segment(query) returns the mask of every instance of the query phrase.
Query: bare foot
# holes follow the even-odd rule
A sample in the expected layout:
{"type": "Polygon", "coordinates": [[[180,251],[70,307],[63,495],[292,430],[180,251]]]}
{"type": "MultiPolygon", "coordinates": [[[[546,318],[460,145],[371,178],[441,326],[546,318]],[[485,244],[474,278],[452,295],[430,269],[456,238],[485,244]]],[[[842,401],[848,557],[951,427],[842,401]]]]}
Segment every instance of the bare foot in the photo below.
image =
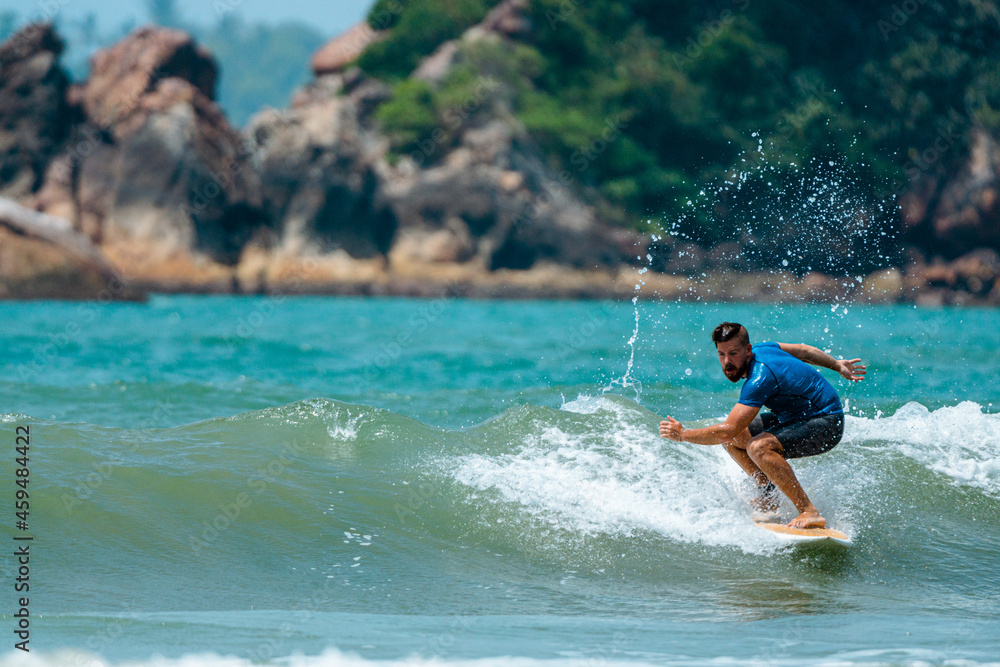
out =
{"type": "Polygon", "coordinates": [[[807,510],[788,523],[789,526],[795,528],[822,528],[826,526],[826,520],[815,510],[807,510]]]}

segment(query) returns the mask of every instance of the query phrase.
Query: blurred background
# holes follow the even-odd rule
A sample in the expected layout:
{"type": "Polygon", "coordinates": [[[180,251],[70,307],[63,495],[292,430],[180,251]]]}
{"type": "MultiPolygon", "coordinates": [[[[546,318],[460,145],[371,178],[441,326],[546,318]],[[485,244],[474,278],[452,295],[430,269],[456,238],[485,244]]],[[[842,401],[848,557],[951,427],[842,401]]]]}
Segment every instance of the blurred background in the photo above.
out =
{"type": "Polygon", "coordinates": [[[23,114],[39,136],[7,142],[0,192],[29,208],[63,218],[107,255],[109,264],[155,291],[311,291],[417,293],[457,284],[469,295],[520,295],[498,271],[561,271],[566,285],[527,277],[527,294],[628,297],[644,268],[657,295],[775,298],[775,288],[759,288],[766,273],[797,299],[829,300],[834,296],[925,303],[1000,303],[1000,209],[997,198],[1000,168],[1000,13],[994,1],[875,3],[840,1],[809,8],[730,0],[700,3],[599,0],[379,0],[373,4],[214,0],[209,5],[166,0],[130,4],[51,0],[31,6],[9,4],[0,11],[0,36],[9,42],[2,113],[12,127],[23,114]],[[10,72],[32,52],[57,58],[35,83],[10,72]],[[166,109],[183,96],[196,125],[180,127],[166,109]],[[51,112],[21,94],[45,81],[51,112]],[[706,288],[702,276],[757,274],[750,284],[735,277],[706,288]],[[29,27],[49,21],[50,37],[29,27]]]}
{"type": "Polygon", "coordinates": [[[342,2],[322,3],[311,0],[290,0],[286,2],[269,2],[265,0],[219,0],[207,3],[190,0],[148,0],[144,2],[84,0],[55,0],[32,3],[0,1],[0,40],[5,40],[19,29],[38,19],[55,21],[60,34],[66,41],[64,64],[75,80],[85,79],[89,70],[88,59],[98,49],[113,45],[138,27],[149,23],[186,30],[210,48],[220,65],[219,102],[234,123],[243,124],[263,106],[285,107],[294,89],[306,83],[310,76],[308,61],[314,51],[328,39],[342,32],[365,17],[372,2],[342,2]]]}

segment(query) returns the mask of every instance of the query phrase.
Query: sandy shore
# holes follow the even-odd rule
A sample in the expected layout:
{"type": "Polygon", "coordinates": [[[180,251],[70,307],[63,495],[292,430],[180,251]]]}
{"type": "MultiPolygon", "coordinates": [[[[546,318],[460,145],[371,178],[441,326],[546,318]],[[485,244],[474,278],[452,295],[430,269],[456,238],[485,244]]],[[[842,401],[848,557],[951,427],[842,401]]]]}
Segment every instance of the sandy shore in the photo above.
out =
{"type": "Polygon", "coordinates": [[[229,267],[186,255],[151,261],[149,256],[112,248],[105,250],[113,264],[120,269],[119,280],[123,288],[155,293],[333,295],[490,298],[515,299],[604,299],[627,300],[639,293],[643,299],[674,301],[805,302],[913,303],[923,305],[1000,305],[1000,285],[974,293],[961,281],[939,267],[912,266],[904,270],[890,268],[863,276],[832,277],[813,272],[800,277],[790,272],[707,272],[692,276],[663,274],[625,266],[615,271],[574,269],[552,264],[540,264],[530,269],[488,271],[475,263],[388,263],[383,259],[359,260],[340,254],[306,257],[261,251],[245,253],[238,265],[229,267]]]}

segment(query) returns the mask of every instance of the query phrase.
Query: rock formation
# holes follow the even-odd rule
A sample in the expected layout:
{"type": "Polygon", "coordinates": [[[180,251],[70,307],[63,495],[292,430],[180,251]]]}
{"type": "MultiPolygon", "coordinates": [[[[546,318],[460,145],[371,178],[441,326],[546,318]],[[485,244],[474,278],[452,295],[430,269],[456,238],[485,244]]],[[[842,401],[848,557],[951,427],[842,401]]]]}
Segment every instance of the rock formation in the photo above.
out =
{"type": "Polygon", "coordinates": [[[928,176],[914,184],[913,189],[901,198],[901,207],[904,224],[912,241],[918,244],[922,250],[946,259],[954,259],[973,248],[982,247],[1000,251],[1000,141],[982,128],[974,128],[971,132],[969,153],[962,157],[962,163],[951,178],[928,176]]]}
{"type": "Polygon", "coordinates": [[[216,262],[234,264],[251,233],[262,224],[258,182],[239,134],[231,128],[213,100],[217,70],[213,58],[184,32],[146,27],[93,57],[90,78],[69,90],[67,98],[83,118],[48,169],[36,202],[40,209],[72,219],[76,225],[140,275],[149,266],[180,254],[202,255],[216,262]]]}
{"type": "Polygon", "coordinates": [[[361,127],[360,111],[372,96],[386,97],[388,91],[379,84],[355,85],[348,94],[344,89],[344,78],[339,75],[330,75],[320,79],[298,95],[292,108],[287,111],[265,111],[252,119],[247,131],[254,155],[254,167],[260,175],[265,209],[280,237],[280,245],[286,253],[321,253],[341,249],[356,258],[369,258],[387,253],[397,224],[391,213],[379,202],[378,191],[377,163],[382,153],[361,127]]]}
{"type": "MultiPolygon", "coordinates": [[[[326,45],[313,61],[319,77],[297,96],[289,111],[265,111],[253,119],[248,130],[268,212],[285,255],[304,249],[313,254],[339,248],[355,259],[386,258],[389,271],[413,264],[467,263],[485,271],[528,268],[541,261],[583,269],[613,270],[617,265],[634,261],[642,241],[637,234],[603,223],[575,190],[568,177],[551,171],[519,122],[491,102],[492,87],[487,79],[452,117],[455,141],[438,141],[434,132],[411,153],[392,156],[388,139],[381,133],[372,111],[391,94],[386,85],[366,77],[357,68],[341,71],[347,59],[316,67],[337,46],[350,43],[356,28],[326,45]]],[[[457,40],[447,43],[426,59],[413,76],[437,82],[460,57],[463,44],[483,39],[508,39],[528,30],[524,0],[506,0],[457,40]]]]}
{"type": "Polygon", "coordinates": [[[36,192],[41,185],[46,167],[67,136],[74,122],[66,96],[70,81],[58,62],[64,45],[50,24],[32,24],[18,32],[0,46],[0,157],[0,194],[16,198],[25,198],[36,192]]]}
{"type": "Polygon", "coordinates": [[[904,281],[907,292],[919,304],[932,306],[974,304],[1000,305],[1000,254],[989,248],[980,248],[969,252],[949,262],[936,258],[929,263],[919,260],[907,266],[904,281]]]}
{"type": "Polygon", "coordinates": [[[142,298],[143,292],[113,268],[98,248],[85,236],[73,229],[70,221],[26,209],[10,199],[0,198],[0,298],[73,298],[99,300],[142,298]]]}
{"type": "Polygon", "coordinates": [[[325,44],[312,56],[311,65],[313,73],[318,77],[343,71],[371,44],[384,37],[385,31],[376,31],[365,22],[360,22],[325,44]]]}
{"type": "MultiPolygon", "coordinates": [[[[363,49],[382,35],[362,23],[323,47],[311,61],[317,78],[297,93],[289,110],[262,110],[242,134],[230,126],[214,101],[217,67],[211,55],[181,31],[144,27],[94,56],[89,79],[72,87],[58,64],[62,43],[49,25],[30,26],[0,46],[0,191],[29,209],[0,203],[0,297],[63,296],[98,299],[116,284],[109,298],[129,298],[145,288],[161,290],[496,296],[630,297],[638,286],[662,298],[830,300],[852,298],[875,302],[1000,303],[1000,142],[981,128],[971,131],[971,152],[955,172],[927,174],[900,202],[911,241],[922,250],[909,265],[842,280],[818,274],[755,273],[743,240],[705,249],[679,238],[648,239],[602,220],[593,193],[583,193],[571,174],[554,172],[523,126],[506,111],[502,93],[488,77],[448,119],[447,132],[434,132],[404,151],[393,145],[377,121],[377,107],[391,98],[392,88],[351,66],[363,49]]],[[[501,44],[530,34],[526,0],[503,0],[482,21],[428,55],[412,75],[432,87],[441,85],[479,41],[501,44]]]]}

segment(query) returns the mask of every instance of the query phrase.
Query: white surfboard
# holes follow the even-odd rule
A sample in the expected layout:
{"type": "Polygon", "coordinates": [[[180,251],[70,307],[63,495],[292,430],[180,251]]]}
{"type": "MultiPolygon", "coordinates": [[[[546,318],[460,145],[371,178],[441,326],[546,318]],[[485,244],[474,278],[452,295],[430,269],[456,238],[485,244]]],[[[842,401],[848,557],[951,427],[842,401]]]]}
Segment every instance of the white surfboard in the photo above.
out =
{"type": "Polygon", "coordinates": [[[823,543],[836,544],[842,546],[850,546],[852,542],[851,538],[843,532],[829,528],[794,528],[781,523],[755,522],[757,526],[769,531],[783,540],[792,543],[802,544],[809,543],[823,543]]]}

